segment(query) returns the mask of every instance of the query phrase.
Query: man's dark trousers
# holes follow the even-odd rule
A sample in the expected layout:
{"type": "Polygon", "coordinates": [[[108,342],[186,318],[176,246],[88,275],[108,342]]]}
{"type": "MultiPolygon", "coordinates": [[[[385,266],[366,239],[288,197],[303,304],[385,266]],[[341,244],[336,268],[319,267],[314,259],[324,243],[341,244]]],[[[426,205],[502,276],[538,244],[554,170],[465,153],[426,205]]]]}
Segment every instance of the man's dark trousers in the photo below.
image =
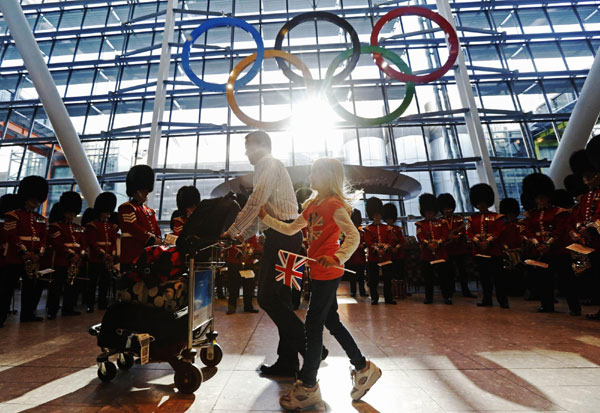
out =
{"type": "Polygon", "coordinates": [[[294,313],[291,298],[291,289],[281,282],[275,281],[276,274],[275,265],[279,263],[278,253],[280,249],[295,253],[299,253],[302,242],[302,232],[291,236],[287,236],[269,228],[265,233],[264,251],[258,277],[258,304],[266,312],[276,325],[279,333],[278,356],[278,362],[291,367],[298,368],[298,353],[304,354],[305,350],[304,325],[298,316],[294,313]]]}

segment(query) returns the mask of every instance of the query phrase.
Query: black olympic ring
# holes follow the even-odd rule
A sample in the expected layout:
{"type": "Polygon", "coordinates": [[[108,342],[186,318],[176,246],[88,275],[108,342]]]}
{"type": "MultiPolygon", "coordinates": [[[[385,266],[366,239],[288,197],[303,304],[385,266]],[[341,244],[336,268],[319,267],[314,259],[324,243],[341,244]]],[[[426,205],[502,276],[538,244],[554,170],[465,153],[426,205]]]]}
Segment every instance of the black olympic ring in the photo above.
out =
{"type": "MultiPolygon", "coordinates": [[[[337,74],[331,78],[329,85],[342,82],[354,69],[357,64],[360,57],[361,44],[357,33],[350,23],[344,19],[332,13],[316,11],[303,13],[290,20],[281,28],[276,37],[274,48],[276,50],[282,51],[282,45],[285,35],[296,26],[304,22],[312,20],[323,20],[334,24],[343,29],[349,34],[351,39],[353,52],[346,67],[337,74]]],[[[289,65],[282,58],[276,58],[277,64],[287,78],[293,82],[305,84],[308,80],[293,72],[289,65]]],[[[317,80],[312,80],[312,82],[320,82],[317,80]]]]}

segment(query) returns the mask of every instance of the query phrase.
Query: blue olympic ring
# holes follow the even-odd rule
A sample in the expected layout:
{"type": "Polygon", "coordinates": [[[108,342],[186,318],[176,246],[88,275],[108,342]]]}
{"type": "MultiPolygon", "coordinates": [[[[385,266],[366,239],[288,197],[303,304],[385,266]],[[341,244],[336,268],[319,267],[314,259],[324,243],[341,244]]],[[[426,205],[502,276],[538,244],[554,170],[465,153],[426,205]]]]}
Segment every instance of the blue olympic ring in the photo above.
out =
{"type": "Polygon", "coordinates": [[[256,60],[248,72],[241,78],[234,83],[236,88],[242,87],[251,81],[258,73],[261,67],[264,56],[264,44],[261,36],[257,29],[245,21],[237,18],[227,17],[223,17],[209,20],[194,29],[187,39],[183,46],[182,61],[183,70],[187,75],[200,89],[213,92],[225,92],[226,85],[207,82],[199,78],[190,67],[189,62],[191,46],[200,35],[212,28],[228,26],[237,27],[251,34],[257,46],[256,56],[256,60]]]}

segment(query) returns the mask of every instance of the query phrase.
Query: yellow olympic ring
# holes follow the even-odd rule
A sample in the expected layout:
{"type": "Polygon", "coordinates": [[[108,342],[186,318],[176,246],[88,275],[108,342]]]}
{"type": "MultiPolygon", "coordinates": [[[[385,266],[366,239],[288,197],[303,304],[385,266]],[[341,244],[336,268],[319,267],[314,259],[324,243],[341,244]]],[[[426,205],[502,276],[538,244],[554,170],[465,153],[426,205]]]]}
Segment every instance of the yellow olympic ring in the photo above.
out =
{"type": "MultiPolygon", "coordinates": [[[[260,121],[252,118],[243,113],[237,104],[234,95],[234,85],[237,78],[242,71],[248,66],[255,61],[257,54],[253,53],[242,60],[233,68],[226,84],[226,93],[227,101],[233,113],[243,122],[247,125],[266,130],[274,130],[286,128],[291,123],[291,116],[277,121],[260,121]]],[[[298,58],[286,52],[278,50],[264,50],[264,58],[282,58],[302,71],[304,78],[310,81],[312,77],[308,67],[298,58]]]]}

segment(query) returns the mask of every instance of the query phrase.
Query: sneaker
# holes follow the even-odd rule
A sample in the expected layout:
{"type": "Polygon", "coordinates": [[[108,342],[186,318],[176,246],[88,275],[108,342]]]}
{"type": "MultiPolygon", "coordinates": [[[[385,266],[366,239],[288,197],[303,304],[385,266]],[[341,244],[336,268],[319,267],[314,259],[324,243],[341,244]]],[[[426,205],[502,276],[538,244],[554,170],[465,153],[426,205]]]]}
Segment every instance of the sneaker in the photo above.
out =
{"type": "Polygon", "coordinates": [[[323,402],[318,382],[314,387],[310,388],[304,386],[301,380],[297,380],[294,384],[292,388],[288,393],[281,397],[279,401],[281,406],[282,407],[287,410],[293,410],[297,411],[317,404],[323,402]]]}
{"type": "Polygon", "coordinates": [[[382,375],[382,371],[371,361],[367,361],[367,366],[363,371],[358,371],[354,368],[351,367],[351,377],[353,385],[351,392],[351,396],[354,401],[360,400],[370,389],[382,375]]]}

